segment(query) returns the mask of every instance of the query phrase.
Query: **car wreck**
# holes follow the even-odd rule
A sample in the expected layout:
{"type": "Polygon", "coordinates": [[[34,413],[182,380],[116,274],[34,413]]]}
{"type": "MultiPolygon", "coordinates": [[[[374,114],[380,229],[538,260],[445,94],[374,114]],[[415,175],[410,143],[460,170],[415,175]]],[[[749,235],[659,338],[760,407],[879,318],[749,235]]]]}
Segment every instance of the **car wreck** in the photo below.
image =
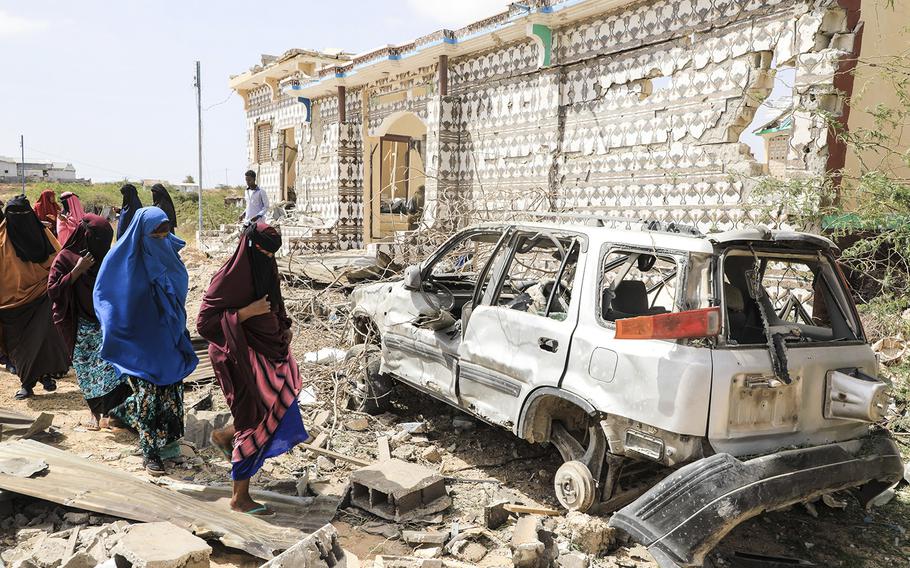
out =
{"type": "Polygon", "coordinates": [[[569,223],[510,223],[479,225],[458,232],[420,264],[406,268],[403,279],[360,286],[351,296],[358,356],[363,372],[352,378],[351,392],[358,409],[374,413],[388,410],[396,382],[414,388],[530,442],[553,444],[565,461],[553,477],[556,497],[566,509],[613,514],[609,522],[648,547],[661,566],[699,566],[716,542],[749,517],[852,488],[863,505],[900,480],[903,470],[899,453],[888,432],[877,426],[889,402],[888,385],[877,377],[877,360],[866,339],[833,243],[822,236],[760,228],[705,235],[685,226],[588,217],[569,223]]]}

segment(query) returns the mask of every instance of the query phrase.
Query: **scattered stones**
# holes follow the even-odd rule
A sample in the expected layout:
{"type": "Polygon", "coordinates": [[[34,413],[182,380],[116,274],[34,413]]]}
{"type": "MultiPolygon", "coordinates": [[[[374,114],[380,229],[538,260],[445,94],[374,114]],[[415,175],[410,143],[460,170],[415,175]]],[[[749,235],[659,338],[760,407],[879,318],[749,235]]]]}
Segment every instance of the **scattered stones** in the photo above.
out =
{"type": "Polygon", "coordinates": [[[545,545],[538,539],[538,531],[540,524],[539,518],[535,516],[519,517],[512,534],[511,547],[513,554],[513,564],[519,568],[539,568],[545,556],[545,545]]]}
{"type": "Polygon", "coordinates": [[[497,529],[505,523],[510,518],[510,512],[503,507],[510,502],[506,500],[499,500],[485,507],[484,512],[484,523],[487,528],[493,530],[497,529]]]}
{"type": "Polygon", "coordinates": [[[557,560],[557,564],[559,568],[588,568],[590,564],[589,557],[583,553],[577,552],[569,552],[560,555],[557,560]]]}
{"type": "Polygon", "coordinates": [[[264,564],[259,568],[286,568],[328,566],[351,566],[355,563],[345,562],[346,554],[339,543],[337,533],[332,524],[328,524],[311,534],[275,558],[264,564]]]}
{"type": "Polygon", "coordinates": [[[335,462],[329,458],[324,456],[319,456],[316,461],[317,469],[320,471],[332,471],[335,467],[335,462]]]}
{"type": "Polygon", "coordinates": [[[121,539],[115,550],[116,554],[122,556],[132,564],[133,568],[206,568],[210,565],[209,558],[212,550],[205,541],[189,532],[168,522],[135,524],[126,536],[121,539]]]}
{"type": "Polygon", "coordinates": [[[402,540],[409,544],[431,544],[440,545],[445,544],[449,537],[449,533],[434,531],[416,531],[406,530],[402,532],[402,540]]]}
{"type": "Polygon", "coordinates": [[[224,428],[234,420],[229,412],[221,412],[197,410],[186,414],[184,440],[191,443],[198,449],[203,449],[211,446],[211,435],[215,430],[224,428]]]}
{"type": "Polygon", "coordinates": [[[482,545],[474,541],[462,540],[456,543],[451,549],[451,554],[460,560],[471,563],[476,563],[481,561],[487,554],[487,549],[482,545]]]}
{"type": "Polygon", "coordinates": [[[56,568],[60,566],[64,557],[68,551],[68,540],[61,538],[54,538],[48,537],[40,541],[33,551],[30,560],[39,568],[56,568]]]}

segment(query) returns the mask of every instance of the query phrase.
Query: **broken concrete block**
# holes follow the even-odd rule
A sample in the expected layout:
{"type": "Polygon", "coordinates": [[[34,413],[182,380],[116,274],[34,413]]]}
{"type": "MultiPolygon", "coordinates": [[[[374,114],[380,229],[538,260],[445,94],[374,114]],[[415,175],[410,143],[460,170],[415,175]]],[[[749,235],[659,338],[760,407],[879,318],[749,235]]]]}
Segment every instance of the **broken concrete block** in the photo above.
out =
{"type": "Polygon", "coordinates": [[[572,543],[581,551],[595,556],[608,551],[614,542],[616,530],[608,526],[607,522],[601,518],[575,511],[566,514],[566,523],[569,530],[572,543]]]}
{"type": "Polygon", "coordinates": [[[436,546],[427,545],[416,549],[413,553],[415,557],[423,559],[432,559],[437,557],[441,555],[442,551],[442,547],[436,546]]]}
{"type": "Polygon", "coordinates": [[[367,419],[360,417],[347,421],[345,425],[347,429],[357,432],[361,432],[365,431],[369,429],[369,422],[367,419]]]}
{"type": "Polygon", "coordinates": [[[209,557],[212,550],[205,541],[189,532],[169,522],[156,522],[133,525],[128,534],[121,538],[114,551],[118,555],[130,562],[134,568],[209,568],[209,557]]]}
{"type": "Polygon", "coordinates": [[[538,532],[540,525],[540,517],[532,516],[525,516],[519,518],[513,530],[510,546],[513,552],[513,564],[519,568],[536,568],[542,565],[546,554],[546,548],[544,544],[538,537],[538,532]]]}
{"type": "Polygon", "coordinates": [[[452,502],[446,491],[444,478],[435,472],[424,467],[393,459],[355,470],[351,475],[352,489],[352,504],[383,518],[397,522],[402,522],[442,511],[450,506],[452,502]]]}
{"type": "Polygon", "coordinates": [[[98,563],[94,557],[90,553],[80,551],[69,557],[61,566],[61,568],[95,568],[98,563]]]}
{"type": "Polygon", "coordinates": [[[557,560],[557,564],[559,568],[588,568],[590,564],[589,556],[579,552],[569,552],[560,555],[557,560]]]}
{"type": "Polygon", "coordinates": [[[264,564],[259,568],[296,568],[300,567],[311,568],[333,567],[340,568],[347,566],[347,558],[338,540],[337,532],[331,524],[327,524],[318,530],[312,533],[283,553],[264,564]]]}
{"type": "Polygon", "coordinates": [[[421,453],[421,457],[428,462],[433,463],[437,463],[441,462],[441,456],[438,450],[435,446],[430,446],[421,453]]]}
{"type": "Polygon", "coordinates": [[[311,425],[312,427],[319,428],[323,428],[327,424],[331,417],[331,411],[327,410],[320,410],[315,416],[311,425]]]}
{"type": "Polygon", "coordinates": [[[191,442],[198,449],[203,449],[211,446],[210,436],[216,430],[221,429],[232,423],[233,419],[229,412],[200,411],[186,413],[185,424],[184,440],[191,442]]]}
{"type": "Polygon", "coordinates": [[[500,500],[485,507],[484,512],[484,521],[485,525],[488,529],[495,530],[504,524],[509,518],[510,512],[506,510],[504,506],[510,502],[505,500],[500,500]]]}
{"type": "Polygon", "coordinates": [[[64,557],[68,552],[68,540],[60,538],[52,538],[48,537],[40,541],[35,547],[29,560],[38,568],[58,568],[62,563],[64,557]]]}
{"type": "Polygon", "coordinates": [[[410,444],[405,444],[399,446],[394,449],[392,453],[392,457],[398,460],[404,461],[408,461],[412,459],[417,451],[416,447],[410,444]]]}
{"type": "Polygon", "coordinates": [[[409,544],[431,544],[440,545],[445,544],[449,537],[449,533],[434,531],[418,531],[406,530],[402,532],[402,539],[409,544]]]}
{"type": "Polygon", "coordinates": [[[477,542],[465,540],[460,540],[451,549],[451,554],[460,560],[473,564],[481,561],[486,556],[488,551],[484,546],[477,542]]]}

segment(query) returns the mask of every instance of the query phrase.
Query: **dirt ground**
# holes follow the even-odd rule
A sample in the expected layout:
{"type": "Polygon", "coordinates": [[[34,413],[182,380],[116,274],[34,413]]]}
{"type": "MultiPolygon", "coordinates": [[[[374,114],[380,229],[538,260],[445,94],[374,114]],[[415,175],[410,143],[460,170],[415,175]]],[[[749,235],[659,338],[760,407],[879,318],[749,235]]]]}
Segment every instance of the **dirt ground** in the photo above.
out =
{"type": "MultiPolygon", "coordinates": [[[[376,440],[381,435],[396,436],[406,423],[425,422],[425,432],[405,437],[393,449],[393,455],[437,470],[450,479],[447,484],[454,504],[439,518],[398,527],[353,507],[339,510],[334,522],[343,546],[365,562],[381,554],[411,554],[413,549],[399,538],[402,528],[436,528],[448,531],[456,522],[460,530],[483,525],[483,507],[494,498],[506,496],[524,504],[558,508],[550,483],[561,459],[554,448],[527,444],[504,431],[475,421],[468,428],[457,428],[452,419],[466,417],[452,408],[411,391],[398,393],[395,412],[373,418],[344,410],[340,402],[343,379],[336,366],[304,363],[304,353],[326,346],[344,346],[346,297],[338,291],[285,287],[286,300],[295,324],[294,352],[300,362],[305,387],[312,387],[317,401],[303,406],[304,423],[310,423],[319,411],[329,410],[330,447],[335,451],[369,460],[376,459],[376,440]],[[426,459],[430,446],[438,450],[439,461],[426,459]],[[368,429],[352,428],[357,419],[368,419],[368,429]]],[[[906,533],[910,525],[910,488],[904,483],[890,502],[866,514],[849,495],[840,495],[848,504],[842,511],[816,502],[816,517],[804,506],[762,515],[740,525],[724,539],[710,557],[716,566],[737,566],[737,551],[791,557],[813,562],[815,566],[878,568],[910,566],[910,545],[906,533]]],[[[0,370],[0,407],[27,413],[52,412],[57,433],[50,443],[69,452],[145,478],[134,435],[128,432],[88,431],[89,414],[72,374],[60,381],[58,391],[49,394],[38,389],[36,397],[22,402],[12,398],[19,385],[17,378],[0,370]]],[[[252,483],[260,487],[290,479],[306,469],[319,488],[345,483],[352,466],[315,456],[299,448],[267,462],[252,483]]],[[[169,467],[170,478],[200,484],[229,482],[229,466],[219,452],[210,448],[199,451],[201,460],[169,467]]],[[[652,567],[657,565],[644,548],[619,536],[606,554],[590,560],[594,567],[652,567]]],[[[210,259],[190,249],[183,255],[192,277],[187,311],[191,325],[208,280],[224,259],[210,259]]],[[[508,545],[513,522],[489,534],[483,542],[488,551],[478,566],[512,566],[508,545]]],[[[213,567],[257,567],[261,561],[216,544],[213,567]]],[[[187,390],[186,399],[188,404],[212,392],[217,409],[226,408],[217,385],[209,384],[187,390]]],[[[559,535],[566,532],[564,517],[547,519],[545,526],[559,535]]],[[[0,533],[0,550],[15,545],[15,529],[0,533]]]]}

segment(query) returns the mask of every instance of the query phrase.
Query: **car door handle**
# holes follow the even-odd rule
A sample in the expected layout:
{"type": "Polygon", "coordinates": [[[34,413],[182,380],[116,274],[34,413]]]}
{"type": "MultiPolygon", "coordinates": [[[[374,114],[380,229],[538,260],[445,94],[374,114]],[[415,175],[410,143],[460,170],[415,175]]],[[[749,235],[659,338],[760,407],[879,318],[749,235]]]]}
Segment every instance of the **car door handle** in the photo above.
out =
{"type": "Polygon", "coordinates": [[[543,337],[539,337],[538,342],[539,348],[545,351],[556,353],[558,349],[558,341],[554,339],[543,337]]]}

